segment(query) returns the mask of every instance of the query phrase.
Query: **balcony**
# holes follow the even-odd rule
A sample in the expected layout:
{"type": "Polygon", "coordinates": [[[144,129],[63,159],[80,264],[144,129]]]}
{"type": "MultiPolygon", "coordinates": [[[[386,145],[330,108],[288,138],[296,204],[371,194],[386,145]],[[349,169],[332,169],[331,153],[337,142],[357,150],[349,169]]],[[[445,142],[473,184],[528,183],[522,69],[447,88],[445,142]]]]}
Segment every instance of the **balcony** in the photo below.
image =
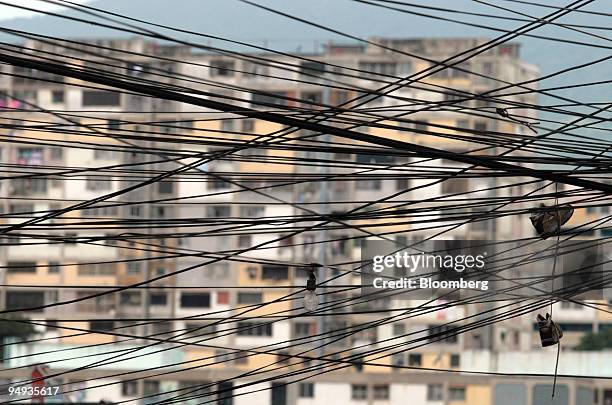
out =
{"type": "Polygon", "coordinates": [[[12,179],[10,183],[10,196],[30,196],[36,194],[42,194],[48,192],[48,180],[44,178],[29,178],[25,179],[12,179]]]}

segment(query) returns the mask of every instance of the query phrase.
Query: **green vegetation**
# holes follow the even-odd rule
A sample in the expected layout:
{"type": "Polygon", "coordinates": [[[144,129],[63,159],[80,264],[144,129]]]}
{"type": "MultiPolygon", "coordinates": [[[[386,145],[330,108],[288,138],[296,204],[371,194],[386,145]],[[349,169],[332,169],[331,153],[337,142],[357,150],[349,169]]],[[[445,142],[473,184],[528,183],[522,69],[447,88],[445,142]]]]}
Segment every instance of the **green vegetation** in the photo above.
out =
{"type": "Polygon", "coordinates": [[[604,350],[602,349],[612,348],[612,329],[606,329],[597,333],[590,333],[583,335],[579,344],[576,348],[578,350],[591,351],[604,350]]]}

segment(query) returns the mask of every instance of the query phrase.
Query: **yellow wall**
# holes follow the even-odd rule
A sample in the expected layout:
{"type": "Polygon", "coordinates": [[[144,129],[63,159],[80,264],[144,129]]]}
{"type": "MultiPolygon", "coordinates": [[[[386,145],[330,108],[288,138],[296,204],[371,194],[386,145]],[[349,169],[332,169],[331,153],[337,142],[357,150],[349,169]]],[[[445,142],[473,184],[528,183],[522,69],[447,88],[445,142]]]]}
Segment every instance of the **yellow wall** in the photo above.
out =
{"type": "Polygon", "coordinates": [[[448,405],[491,405],[491,390],[490,386],[482,385],[468,385],[466,388],[466,401],[448,401],[448,405]]]}

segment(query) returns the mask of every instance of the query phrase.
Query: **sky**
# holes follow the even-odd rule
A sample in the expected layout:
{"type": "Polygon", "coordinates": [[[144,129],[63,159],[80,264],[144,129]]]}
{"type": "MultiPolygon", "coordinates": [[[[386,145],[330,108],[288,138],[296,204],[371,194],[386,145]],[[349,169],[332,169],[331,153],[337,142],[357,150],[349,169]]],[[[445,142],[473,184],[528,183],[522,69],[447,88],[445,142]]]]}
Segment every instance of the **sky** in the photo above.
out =
{"type": "MultiPolygon", "coordinates": [[[[18,5],[19,6],[32,8],[37,10],[52,11],[57,11],[62,9],[62,7],[57,6],[38,0],[12,0],[12,4],[18,5]]],[[[30,17],[35,15],[37,13],[31,11],[23,10],[13,7],[5,5],[0,5],[0,20],[5,20],[14,18],[19,17],[30,17]]],[[[84,3],[87,1],[81,0],[71,0],[80,3],[84,3]]]]}

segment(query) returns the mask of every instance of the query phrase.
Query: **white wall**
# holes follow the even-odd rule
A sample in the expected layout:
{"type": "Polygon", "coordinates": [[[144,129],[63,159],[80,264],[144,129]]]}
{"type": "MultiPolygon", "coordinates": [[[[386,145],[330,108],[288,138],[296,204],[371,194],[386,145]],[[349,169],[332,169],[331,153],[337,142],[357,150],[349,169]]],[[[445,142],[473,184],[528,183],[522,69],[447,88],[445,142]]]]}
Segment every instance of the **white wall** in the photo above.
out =
{"type": "MultiPolygon", "coordinates": [[[[444,401],[427,401],[427,385],[423,384],[392,384],[390,387],[390,401],[387,403],[396,404],[401,404],[408,403],[411,405],[442,405],[444,401]]],[[[383,401],[375,401],[376,404],[383,401]]]]}
{"type": "MultiPolygon", "coordinates": [[[[250,385],[243,388],[234,389],[234,399],[234,405],[269,405],[271,401],[270,383],[259,383],[258,384],[250,385]],[[244,394],[246,395],[239,395],[244,394]]],[[[234,386],[238,386],[249,382],[244,380],[234,380],[234,386]]]]}
{"type": "Polygon", "coordinates": [[[102,400],[115,402],[116,401],[125,400],[125,397],[121,397],[121,383],[116,380],[106,379],[100,379],[94,381],[87,386],[89,387],[96,386],[100,386],[102,387],[96,388],[88,388],[84,391],[86,394],[86,400],[89,402],[98,402],[102,400]],[[114,384],[103,386],[101,386],[107,384],[109,383],[114,383],[114,384]]]}

